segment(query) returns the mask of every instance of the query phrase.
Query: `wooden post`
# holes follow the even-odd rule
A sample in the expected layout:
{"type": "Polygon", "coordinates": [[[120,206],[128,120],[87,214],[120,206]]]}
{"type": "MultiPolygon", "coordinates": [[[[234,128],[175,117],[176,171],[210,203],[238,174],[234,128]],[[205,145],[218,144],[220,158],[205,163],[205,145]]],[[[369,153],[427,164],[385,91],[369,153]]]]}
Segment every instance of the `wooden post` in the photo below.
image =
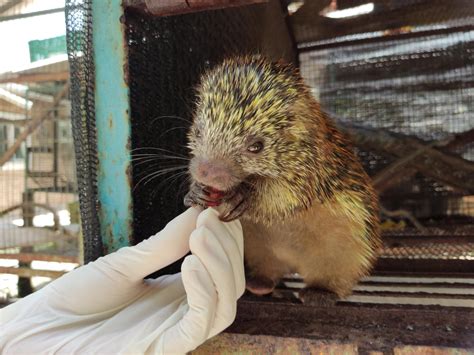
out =
{"type": "Polygon", "coordinates": [[[48,107],[43,115],[41,115],[34,119],[26,126],[12,146],[8,149],[0,159],[0,167],[4,165],[8,161],[9,161],[29,135],[33,133],[41,124],[44,120],[48,118],[51,113],[58,105],[65,95],[68,93],[70,85],[68,81],[57,94],[54,98],[53,103],[48,107]]]}

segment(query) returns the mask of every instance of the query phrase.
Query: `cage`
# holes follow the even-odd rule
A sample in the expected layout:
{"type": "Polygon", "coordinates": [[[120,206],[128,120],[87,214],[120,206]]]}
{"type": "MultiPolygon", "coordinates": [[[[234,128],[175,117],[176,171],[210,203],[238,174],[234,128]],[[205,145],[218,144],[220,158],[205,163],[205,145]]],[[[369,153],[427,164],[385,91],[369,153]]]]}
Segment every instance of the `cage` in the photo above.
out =
{"type": "Polygon", "coordinates": [[[69,86],[69,68],[66,51],[65,35],[57,37],[58,27],[65,32],[64,17],[60,10],[44,10],[38,2],[30,1],[1,2],[0,9],[0,45],[2,49],[2,59],[0,66],[0,269],[1,278],[0,300],[8,302],[10,298],[23,297],[48,280],[59,277],[64,272],[43,267],[49,262],[66,262],[77,265],[79,261],[78,221],[71,217],[71,208],[77,201],[75,166],[70,115],[69,86]],[[39,24],[44,23],[44,15],[51,24],[50,28],[33,30],[39,24]],[[12,33],[18,35],[13,40],[12,33]]]}
{"type": "MultiPolygon", "coordinates": [[[[72,107],[86,262],[125,245],[136,243],[153,234],[184,209],[182,201],[187,188],[185,178],[172,175],[148,175],[156,166],[147,166],[130,158],[133,152],[151,152],[158,149],[185,156],[186,133],[192,115],[194,88],[202,72],[229,56],[258,52],[274,60],[283,59],[297,65],[316,98],[354,142],[357,152],[379,193],[382,207],[384,249],[373,273],[356,287],[352,296],[329,308],[301,306],[293,296],[302,286],[299,279],[285,279],[271,298],[246,297],[240,302],[238,317],[229,332],[355,342],[361,351],[395,351],[398,344],[473,347],[468,334],[473,332],[474,210],[473,82],[474,8],[468,1],[405,0],[401,1],[245,1],[169,2],[129,0],[120,5],[113,1],[98,2],[69,0],[66,6],[68,49],[72,75],[72,107]]],[[[178,262],[163,272],[179,271],[178,262]]]]}

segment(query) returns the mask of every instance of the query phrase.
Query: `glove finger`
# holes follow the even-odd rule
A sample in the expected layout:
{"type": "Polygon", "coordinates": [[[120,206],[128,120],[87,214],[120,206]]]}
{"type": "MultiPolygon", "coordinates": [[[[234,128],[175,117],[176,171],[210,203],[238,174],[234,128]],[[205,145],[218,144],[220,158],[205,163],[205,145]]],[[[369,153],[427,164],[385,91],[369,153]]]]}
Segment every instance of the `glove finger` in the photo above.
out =
{"type": "Polygon", "coordinates": [[[215,316],[217,299],[217,293],[211,277],[205,267],[196,256],[191,255],[186,257],[182,265],[182,278],[184,287],[186,291],[188,304],[189,308],[181,320],[173,326],[167,329],[162,335],[159,346],[164,354],[168,354],[185,353],[194,349],[208,339],[210,330],[215,316]]]}
{"type": "Polygon", "coordinates": [[[238,298],[232,266],[224,250],[220,244],[216,235],[204,226],[201,226],[192,233],[190,240],[190,245],[192,253],[198,257],[209,273],[214,283],[214,286],[217,292],[217,306],[215,318],[212,326],[210,335],[212,336],[220,332],[229,326],[234,321],[236,313],[236,302],[238,298]]]}
{"type": "Polygon", "coordinates": [[[197,219],[200,209],[196,208],[189,208],[189,209],[169,222],[162,231],[151,237],[132,247],[125,247],[96,261],[104,271],[112,274],[113,278],[119,278],[126,279],[130,281],[140,281],[146,276],[170,264],[186,255],[189,251],[189,237],[191,233],[195,228],[197,219]]]}
{"type": "Polygon", "coordinates": [[[219,218],[219,212],[214,209],[207,209],[200,214],[197,220],[196,227],[205,226],[212,231],[215,236],[218,236],[217,240],[224,250],[227,257],[230,261],[233,271],[233,275],[235,279],[236,291],[238,297],[242,296],[245,291],[245,278],[243,248],[243,237],[242,226],[238,220],[226,223],[222,222],[219,218]]]}

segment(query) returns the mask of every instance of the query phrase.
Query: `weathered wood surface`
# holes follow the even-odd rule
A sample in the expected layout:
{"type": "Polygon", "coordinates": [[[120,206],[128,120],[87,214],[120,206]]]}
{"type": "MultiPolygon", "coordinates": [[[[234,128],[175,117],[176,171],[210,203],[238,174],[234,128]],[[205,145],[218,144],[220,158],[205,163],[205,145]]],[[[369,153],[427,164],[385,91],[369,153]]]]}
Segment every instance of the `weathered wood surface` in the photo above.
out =
{"type": "Polygon", "coordinates": [[[30,121],[28,125],[24,128],[14,143],[0,158],[0,167],[4,165],[16,152],[20,148],[22,144],[42,123],[42,122],[46,120],[58,105],[64,97],[68,94],[70,85],[68,81],[56,95],[54,99],[49,108],[45,110],[44,114],[38,116],[30,121]]]}
{"type": "Polygon", "coordinates": [[[17,260],[21,262],[44,261],[53,262],[76,263],[80,263],[80,258],[76,255],[67,255],[55,254],[33,253],[0,253],[0,259],[17,260]]]}
{"type": "Polygon", "coordinates": [[[34,83],[54,81],[64,81],[69,80],[70,74],[67,70],[62,72],[40,73],[9,73],[0,76],[0,83],[34,83]]]}
{"type": "Polygon", "coordinates": [[[409,3],[389,0],[374,0],[375,7],[373,12],[360,16],[337,19],[323,17],[318,14],[331,2],[327,1],[307,1],[291,18],[292,26],[298,43],[313,42],[360,33],[373,32],[410,26],[418,26],[427,25],[474,16],[474,7],[471,0],[454,0],[450,1],[436,0],[417,1],[409,3]]]}
{"type": "Polygon", "coordinates": [[[127,0],[125,2],[125,6],[136,8],[156,16],[164,16],[177,15],[202,11],[220,9],[232,7],[264,3],[268,2],[268,0],[127,0]]]}
{"type": "MultiPolygon", "coordinates": [[[[423,149],[417,151],[406,157],[398,159],[398,160],[382,170],[373,177],[373,183],[379,194],[397,185],[403,180],[407,180],[417,173],[417,169],[412,167],[407,167],[417,155],[422,153],[423,149]]],[[[437,146],[446,151],[452,151],[470,143],[474,142],[474,129],[458,134],[454,135],[450,141],[445,144],[438,142],[437,146]]]]}
{"type": "Polygon", "coordinates": [[[65,274],[67,271],[57,271],[49,270],[33,269],[26,267],[20,267],[16,268],[12,267],[0,267],[0,274],[12,274],[27,278],[34,277],[46,277],[55,279],[65,274]]]}
{"type": "Polygon", "coordinates": [[[425,175],[453,187],[472,193],[474,193],[474,163],[464,159],[456,155],[444,152],[434,147],[430,147],[428,143],[414,137],[399,134],[391,133],[385,130],[357,126],[339,122],[339,127],[348,134],[356,145],[364,149],[375,151],[399,158],[411,157],[411,159],[406,165],[421,172],[425,175]]]}

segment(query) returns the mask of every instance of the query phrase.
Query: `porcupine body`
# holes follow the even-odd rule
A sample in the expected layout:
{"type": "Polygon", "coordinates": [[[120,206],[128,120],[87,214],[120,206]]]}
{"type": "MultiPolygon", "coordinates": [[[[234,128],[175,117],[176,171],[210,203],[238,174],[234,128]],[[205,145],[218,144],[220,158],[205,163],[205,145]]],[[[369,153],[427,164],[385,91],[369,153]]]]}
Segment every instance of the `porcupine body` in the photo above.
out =
{"type": "Polygon", "coordinates": [[[270,293],[283,275],[299,272],[308,286],[326,289],[342,297],[347,296],[360,278],[369,272],[376,258],[376,252],[380,243],[377,198],[368,178],[348,141],[338,130],[313,97],[296,70],[288,65],[269,62],[258,56],[230,58],[204,75],[198,90],[196,111],[188,139],[192,157],[189,169],[192,177],[191,189],[185,200],[186,205],[220,206],[221,219],[225,221],[240,218],[244,232],[244,248],[247,288],[255,294],[270,293]]]}

